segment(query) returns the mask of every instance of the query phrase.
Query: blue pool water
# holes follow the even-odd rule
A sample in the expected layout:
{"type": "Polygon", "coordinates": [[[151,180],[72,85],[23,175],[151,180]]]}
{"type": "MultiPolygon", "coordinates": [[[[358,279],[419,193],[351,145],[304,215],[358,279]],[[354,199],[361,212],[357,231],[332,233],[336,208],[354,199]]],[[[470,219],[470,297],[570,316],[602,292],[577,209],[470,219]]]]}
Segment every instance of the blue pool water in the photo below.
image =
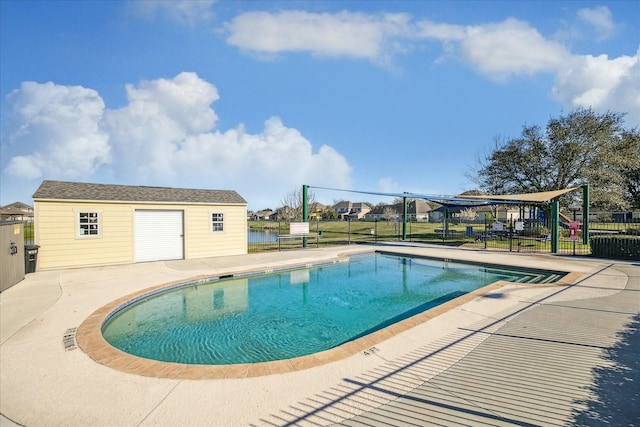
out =
{"type": "Polygon", "coordinates": [[[218,280],[176,288],[149,296],[129,305],[110,316],[102,328],[103,336],[111,345],[131,354],[155,360],[194,364],[224,364],[251,363],[293,358],[329,349],[382,328],[464,294],[499,280],[522,282],[544,281],[546,277],[534,272],[514,271],[419,258],[411,258],[376,254],[355,257],[345,262],[244,277],[218,280]]]}

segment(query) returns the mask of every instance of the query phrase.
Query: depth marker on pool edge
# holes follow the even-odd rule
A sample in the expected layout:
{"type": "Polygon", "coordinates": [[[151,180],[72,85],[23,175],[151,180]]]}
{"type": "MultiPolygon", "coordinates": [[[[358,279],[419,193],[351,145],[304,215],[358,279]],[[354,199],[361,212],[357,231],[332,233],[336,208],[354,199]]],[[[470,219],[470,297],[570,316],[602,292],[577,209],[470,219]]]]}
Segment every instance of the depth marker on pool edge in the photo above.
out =
{"type": "Polygon", "coordinates": [[[367,350],[364,350],[363,353],[364,356],[368,356],[375,353],[379,351],[376,347],[373,347],[367,350]]]}

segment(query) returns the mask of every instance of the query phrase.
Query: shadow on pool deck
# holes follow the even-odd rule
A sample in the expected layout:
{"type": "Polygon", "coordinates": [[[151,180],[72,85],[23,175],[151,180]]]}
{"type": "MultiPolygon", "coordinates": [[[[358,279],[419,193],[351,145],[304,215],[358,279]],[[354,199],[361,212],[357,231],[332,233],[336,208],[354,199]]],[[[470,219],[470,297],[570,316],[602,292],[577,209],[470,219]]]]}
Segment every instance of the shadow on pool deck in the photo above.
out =
{"type": "Polygon", "coordinates": [[[632,322],[624,326],[625,330],[619,333],[620,341],[613,347],[605,350],[604,359],[610,362],[609,366],[598,367],[593,370],[595,379],[590,389],[596,397],[595,399],[577,402],[587,407],[574,413],[574,425],[581,426],[607,425],[616,426],[628,426],[637,425],[640,421],[640,315],[635,315],[632,322]]]}
{"type": "Polygon", "coordinates": [[[0,405],[2,413],[25,425],[138,425],[254,425],[382,425],[477,424],[510,425],[597,424],[628,425],[638,418],[638,350],[638,327],[640,311],[640,268],[629,263],[544,256],[487,253],[459,249],[398,246],[398,250],[475,261],[574,271],[587,275],[577,285],[566,287],[506,287],[468,303],[348,359],[304,371],[287,374],[229,380],[183,380],[151,378],[123,373],[97,364],[80,350],[65,352],[61,341],[66,328],[77,325],[93,311],[120,296],[154,285],[207,273],[296,262],[330,255],[324,250],[138,265],[34,274],[12,291],[0,294],[2,320],[14,312],[13,325],[2,325],[2,359],[0,405]],[[49,305],[43,303],[38,292],[48,293],[49,305]]]}
{"type": "Polygon", "coordinates": [[[568,291],[562,289],[498,320],[466,332],[449,343],[435,349],[425,348],[424,356],[399,363],[390,362],[387,370],[371,372],[363,378],[345,378],[341,387],[305,401],[285,413],[274,414],[272,419],[260,420],[266,425],[292,426],[322,424],[336,416],[345,419],[334,424],[342,426],[461,424],[487,424],[528,426],[551,425],[635,425],[640,419],[640,313],[640,278],[632,275],[633,269],[627,268],[630,279],[626,289],[610,296],[558,303],[553,301],[554,296],[568,291]],[[450,368],[430,377],[431,365],[438,365],[438,357],[455,351],[456,347],[467,345],[481,334],[489,334],[488,338],[450,368]],[[367,400],[379,403],[384,397],[387,403],[363,407],[367,400]],[[402,386],[408,382],[415,384],[411,391],[402,386]]]}

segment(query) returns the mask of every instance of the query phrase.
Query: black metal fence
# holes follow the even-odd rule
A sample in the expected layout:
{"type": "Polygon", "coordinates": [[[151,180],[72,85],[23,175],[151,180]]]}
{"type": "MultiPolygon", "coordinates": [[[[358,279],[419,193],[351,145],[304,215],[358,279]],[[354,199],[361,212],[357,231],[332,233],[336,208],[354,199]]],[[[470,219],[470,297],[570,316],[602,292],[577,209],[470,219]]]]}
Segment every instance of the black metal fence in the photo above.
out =
{"type": "MultiPolygon", "coordinates": [[[[249,252],[253,252],[323,246],[396,241],[403,241],[470,247],[500,251],[539,253],[552,253],[552,244],[551,227],[536,221],[509,220],[504,222],[463,222],[439,223],[408,221],[404,230],[402,221],[310,221],[310,232],[308,236],[290,235],[288,222],[265,221],[249,223],[249,252]]],[[[583,243],[583,225],[572,232],[569,224],[562,222],[558,228],[558,238],[557,253],[568,255],[591,255],[591,245],[583,243]]],[[[593,221],[589,223],[589,237],[606,235],[611,236],[637,236],[640,240],[640,220],[624,222],[601,222],[593,221]]]]}
{"type": "Polygon", "coordinates": [[[24,232],[24,242],[25,246],[31,246],[35,244],[34,222],[33,221],[29,221],[27,222],[23,222],[24,232]]]}
{"type": "MultiPolygon", "coordinates": [[[[498,221],[480,224],[467,224],[464,231],[454,228],[454,236],[464,234],[465,241],[461,244],[465,246],[500,251],[537,253],[552,252],[552,228],[536,221],[528,221],[510,220],[503,222],[498,221]]],[[[583,244],[582,232],[579,228],[573,235],[567,224],[567,228],[560,227],[559,230],[557,253],[570,253],[576,255],[586,255],[590,253],[589,244],[583,244]]],[[[451,237],[459,241],[462,237],[451,237]]]]}

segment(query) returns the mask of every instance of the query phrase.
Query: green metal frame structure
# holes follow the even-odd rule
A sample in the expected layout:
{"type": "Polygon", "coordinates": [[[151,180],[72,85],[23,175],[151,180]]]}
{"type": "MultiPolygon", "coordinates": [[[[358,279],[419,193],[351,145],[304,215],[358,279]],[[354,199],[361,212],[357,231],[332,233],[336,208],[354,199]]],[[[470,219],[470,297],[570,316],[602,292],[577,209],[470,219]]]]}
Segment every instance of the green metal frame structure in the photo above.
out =
{"type": "MultiPolygon", "coordinates": [[[[475,199],[466,199],[463,197],[448,197],[418,195],[407,193],[388,193],[368,192],[348,190],[337,190],[340,191],[349,191],[358,193],[393,196],[401,196],[403,201],[403,213],[402,240],[407,240],[407,229],[408,203],[409,197],[414,197],[426,199],[454,201],[469,201],[475,199]]],[[[551,253],[558,253],[559,245],[559,213],[560,209],[558,199],[551,199],[551,253]]],[[[590,186],[587,184],[581,187],[583,191],[583,203],[582,207],[583,215],[583,244],[589,244],[590,186]]],[[[302,185],[303,204],[302,209],[302,218],[303,222],[308,222],[308,195],[309,185],[302,185]]],[[[303,237],[303,247],[307,247],[307,237],[303,237]]],[[[447,214],[445,209],[445,216],[447,214]]]]}

